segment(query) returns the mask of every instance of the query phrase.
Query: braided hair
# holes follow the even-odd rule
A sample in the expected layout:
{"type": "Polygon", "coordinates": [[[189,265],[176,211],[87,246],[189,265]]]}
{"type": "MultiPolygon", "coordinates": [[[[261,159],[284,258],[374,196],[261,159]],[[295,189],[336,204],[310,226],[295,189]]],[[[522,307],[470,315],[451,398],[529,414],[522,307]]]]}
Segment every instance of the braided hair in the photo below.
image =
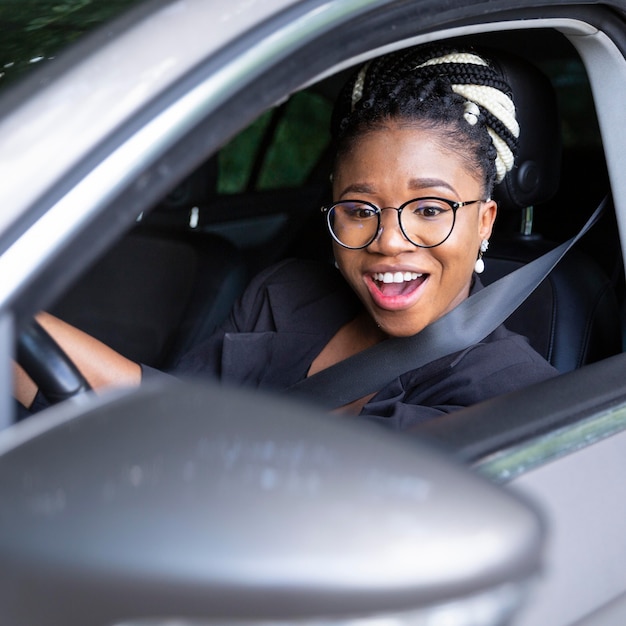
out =
{"type": "Polygon", "coordinates": [[[335,105],[331,125],[337,158],[346,153],[360,135],[366,132],[379,129],[393,119],[414,121],[427,130],[436,130],[443,141],[467,161],[469,172],[481,167],[485,182],[485,197],[490,197],[494,185],[500,182],[513,166],[518,144],[519,129],[509,86],[487,60],[472,51],[449,49],[429,45],[411,48],[380,57],[363,65],[344,86],[335,105]]]}

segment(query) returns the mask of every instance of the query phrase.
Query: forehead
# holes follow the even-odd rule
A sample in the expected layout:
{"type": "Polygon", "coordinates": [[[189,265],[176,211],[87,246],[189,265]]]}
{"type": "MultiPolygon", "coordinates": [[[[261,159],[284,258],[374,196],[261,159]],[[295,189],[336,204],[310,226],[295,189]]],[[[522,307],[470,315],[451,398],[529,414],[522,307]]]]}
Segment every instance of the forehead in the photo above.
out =
{"type": "Polygon", "coordinates": [[[352,141],[349,147],[337,157],[334,180],[336,186],[359,185],[374,188],[390,185],[402,188],[416,188],[415,181],[443,181],[449,186],[455,188],[480,185],[483,181],[480,169],[468,156],[467,152],[457,149],[448,142],[438,129],[425,129],[417,124],[404,122],[393,122],[361,134],[352,141]]]}

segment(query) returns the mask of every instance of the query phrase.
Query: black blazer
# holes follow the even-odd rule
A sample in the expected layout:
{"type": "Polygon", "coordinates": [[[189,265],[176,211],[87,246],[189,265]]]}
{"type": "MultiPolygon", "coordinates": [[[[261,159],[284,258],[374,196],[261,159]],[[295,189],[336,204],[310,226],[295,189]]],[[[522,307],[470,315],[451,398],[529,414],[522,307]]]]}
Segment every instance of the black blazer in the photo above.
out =
{"type": "MultiPolygon", "coordinates": [[[[284,389],[305,378],[312,362],[339,329],[362,309],[359,301],[336,269],[310,261],[287,260],[264,271],[256,276],[223,325],[212,337],[185,356],[171,373],[178,376],[213,377],[224,382],[278,390],[284,389]]],[[[502,326],[480,343],[458,353],[437,360],[421,368],[407,372],[382,389],[366,404],[361,413],[363,417],[397,429],[406,429],[415,424],[556,375],[557,371],[530,347],[527,340],[502,326]]],[[[481,288],[479,281],[475,280],[473,291],[481,288]]]]}

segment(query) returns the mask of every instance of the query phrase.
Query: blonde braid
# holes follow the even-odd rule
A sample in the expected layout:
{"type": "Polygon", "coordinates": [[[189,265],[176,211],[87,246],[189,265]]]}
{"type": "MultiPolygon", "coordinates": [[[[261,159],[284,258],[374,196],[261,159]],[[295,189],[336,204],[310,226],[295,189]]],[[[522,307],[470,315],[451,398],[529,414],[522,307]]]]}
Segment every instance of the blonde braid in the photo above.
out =
{"type": "Polygon", "coordinates": [[[494,184],[501,182],[514,165],[520,131],[510,87],[500,73],[484,58],[472,51],[460,51],[427,45],[394,52],[372,60],[361,66],[342,90],[336,102],[331,122],[331,131],[336,142],[337,154],[348,147],[362,132],[379,127],[380,121],[393,117],[403,117],[442,127],[450,142],[457,142],[459,146],[467,144],[466,159],[480,167],[485,174],[485,193],[490,194],[494,184]]]}
{"type": "MultiPolygon", "coordinates": [[[[511,98],[499,89],[488,85],[474,84],[459,84],[451,83],[452,90],[466,99],[489,113],[503,124],[508,131],[517,139],[520,132],[520,128],[516,118],[515,106],[511,98]]],[[[497,131],[487,124],[487,130],[491,138],[497,153],[496,162],[496,183],[500,183],[513,166],[515,157],[509,145],[502,139],[497,131]]],[[[451,53],[424,61],[413,69],[417,70],[426,67],[445,64],[472,64],[485,67],[489,67],[487,62],[476,54],[470,53],[451,53]]]]}

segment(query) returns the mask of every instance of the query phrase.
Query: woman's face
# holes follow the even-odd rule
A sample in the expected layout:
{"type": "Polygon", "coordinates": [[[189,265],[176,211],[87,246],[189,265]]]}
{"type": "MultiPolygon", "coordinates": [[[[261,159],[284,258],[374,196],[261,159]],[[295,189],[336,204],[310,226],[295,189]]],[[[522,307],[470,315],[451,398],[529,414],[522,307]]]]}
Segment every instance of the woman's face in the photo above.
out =
{"type": "MultiPolygon", "coordinates": [[[[489,238],[496,213],[496,203],[488,201],[462,207],[457,210],[455,226],[450,236],[442,245],[430,249],[416,247],[404,237],[399,227],[397,211],[387,210],[381,213],[381,230],[377,238],[367,248],[356,250],[345,249],[333,241],[335,257],[340,271],[359,297],[378,326],[390,336],[407,336],[415,334],[453,308],[468,296],[474,267],[481,241],[489,238]],[[398,283],[384,283],[378,279],[387,272],[401,273],[411,279],[398,283]]],[[[435,196],[461,202],[482,199],[481,171],[469,172],[466,161],[437,141],[437,131],[391,122],[384,129],[372,131],[360,137],[338,163],[333,180],[334,201],[349,199],[366,200],[380,207],[399,207],[402,203],[418,197],[435,196]]]]}

